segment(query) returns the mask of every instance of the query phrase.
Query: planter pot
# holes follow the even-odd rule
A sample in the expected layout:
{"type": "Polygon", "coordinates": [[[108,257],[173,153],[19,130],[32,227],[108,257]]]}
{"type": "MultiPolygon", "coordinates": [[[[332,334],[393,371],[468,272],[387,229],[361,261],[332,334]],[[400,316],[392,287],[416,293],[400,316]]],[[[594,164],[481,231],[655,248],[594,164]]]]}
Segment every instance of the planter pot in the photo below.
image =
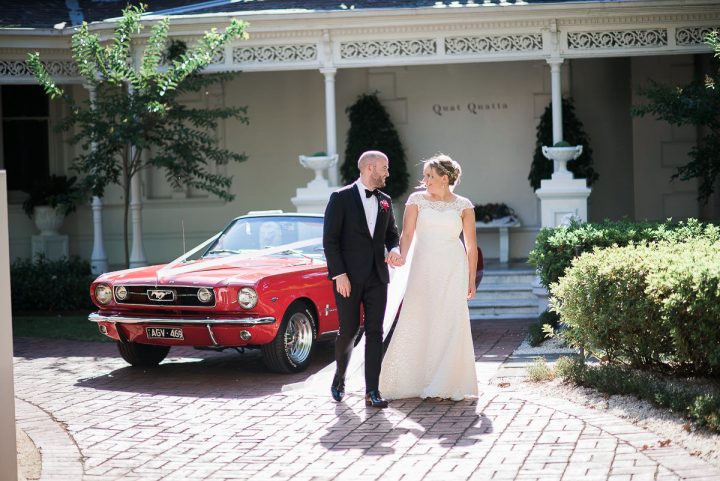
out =
{"type": "Polygon", "coordinates": [[[58,235],[58,231],[62,225],[65,217],[54,208],[49,206],[36,206],[34,209],[33,218],[35,225],[40,231],[40,235],[45,236],[58,235]]]}

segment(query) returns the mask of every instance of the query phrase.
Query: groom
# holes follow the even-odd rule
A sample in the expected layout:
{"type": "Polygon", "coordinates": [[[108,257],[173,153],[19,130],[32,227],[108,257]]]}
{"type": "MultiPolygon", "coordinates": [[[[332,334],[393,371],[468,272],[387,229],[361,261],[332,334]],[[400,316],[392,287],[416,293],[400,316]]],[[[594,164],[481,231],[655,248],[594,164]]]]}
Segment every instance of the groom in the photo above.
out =
{"type": "Polygon", "coordinates": [[[336,372],[331,388],[332,395],[335,401],[341,401],[345,393],[345,375],[360,323],[361,305],[364,311],[366,405],[381,408],[387,407],[388,403],[382,397],[378,390],[378,386],[382,355],[382,325],[387,299],[387,285],[389,281],[388,264],[395,266],[403,262],[398,250],[399,236],[392,209],[390,197],[377,189],[385,187],[385,181],[389,175],[387,155],[379,151],[367,151],[362,154],[358,161],[360,176],[357,181],[333,193],[325,210],[323,241],[329,276],[334,282],[335,294],[339,318],[339,329],[335,346],[336,372]]]}

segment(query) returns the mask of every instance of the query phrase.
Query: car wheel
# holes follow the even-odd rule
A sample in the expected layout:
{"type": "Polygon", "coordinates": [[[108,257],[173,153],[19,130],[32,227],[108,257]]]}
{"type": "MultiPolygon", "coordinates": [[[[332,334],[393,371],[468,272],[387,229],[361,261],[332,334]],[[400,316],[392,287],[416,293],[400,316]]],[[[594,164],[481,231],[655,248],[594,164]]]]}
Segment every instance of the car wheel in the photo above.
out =
{"type": "Polygon", "coordinates": [[[117,342],[118,349],[123,359],[134,367],[150,367],[157,366],[167,355],[171,346],[161,346],[142,344],[131,342],[121,343],[123,342],[117,342]]]}
{"type": "Polygon", "coordinates": [[[272,371],[280,373],[296,373],[305,370],[310,363],[312,351],[315,341],[315,321],[312,315],[305,305],[299,303],[291,306],[283,317],[281,325],[273,342],[262,346],[263,360],[267,367],[272,371]]]}

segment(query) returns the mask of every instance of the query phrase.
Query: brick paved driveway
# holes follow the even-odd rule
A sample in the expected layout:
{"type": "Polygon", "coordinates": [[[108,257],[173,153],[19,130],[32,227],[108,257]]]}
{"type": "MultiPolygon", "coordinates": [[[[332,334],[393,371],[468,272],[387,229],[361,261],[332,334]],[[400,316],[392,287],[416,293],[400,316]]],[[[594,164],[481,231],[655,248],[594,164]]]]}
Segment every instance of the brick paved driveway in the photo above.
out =
{"type": "MultiPolygon", "coordinates": [[[[443,402],[412,400],[392,403],[388,410],[366,409],[359,392],[349,395],[346,402],[335,404],[330,397],[281,393],[282,384],[302,380],[307,374],[288,376],[267,373],[256,353],[217,353],[174,348],[167,362],[146,371],[131,369],[119,358],[113,344],[17,339],[15,343],[15,372],[19,425],[28,428],[32,438],[53,435],[55,449],[44,449],[44,479],[90,480],[311,479],[361,479],[594,480],[635,480],[720,479],[720,470],[674,446],[643,448],[656,443],[658,436],[609,415],[592,411],[565,401],[541,397],[488,384],[498,366],[522,339],[527,323],[523,321],[479,322],[473,324],[481,396],[477,401],[443,402]],[[58,434],[58,422],[66,431],[58,434]]],[[[318,349],[310,373],[332,361],[331,349],[318,349]]]]}

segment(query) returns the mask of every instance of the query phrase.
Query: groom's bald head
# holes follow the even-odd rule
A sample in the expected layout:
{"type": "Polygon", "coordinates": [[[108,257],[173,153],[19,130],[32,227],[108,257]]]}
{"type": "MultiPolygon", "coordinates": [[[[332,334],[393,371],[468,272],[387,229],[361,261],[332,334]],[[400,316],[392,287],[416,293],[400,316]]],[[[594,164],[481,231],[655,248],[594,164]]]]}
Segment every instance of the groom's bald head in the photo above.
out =
{"type": "Polygon", "coordinates": [[[378,160],[383,160],[388,161],[387,156],[383,152],[375,150],[371,150],[362,153],[358,160],[358,168],[361,173],[367,166],[372,165],[378,160]]]}

